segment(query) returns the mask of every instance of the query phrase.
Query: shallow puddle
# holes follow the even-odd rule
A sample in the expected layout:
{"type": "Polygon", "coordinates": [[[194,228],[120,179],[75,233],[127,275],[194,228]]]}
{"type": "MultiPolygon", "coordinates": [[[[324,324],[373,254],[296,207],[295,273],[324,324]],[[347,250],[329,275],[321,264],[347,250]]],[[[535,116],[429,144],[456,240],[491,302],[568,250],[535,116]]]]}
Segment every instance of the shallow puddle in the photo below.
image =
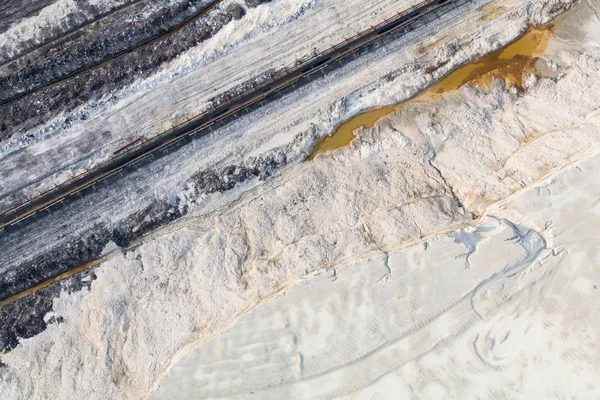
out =
{"type": "Polygon", "coordinates": [[[544,53],[551,35],[551,25],[541,27],[530,27],[526,33],[507,47],[482,57],[453,71],[439,82],[412,98],[399,104],[385,107],[368,110],[352,118],[340,125],[332,135],[317,141],[308,159],[312,160],[317,155],[349,145],[356,136],[355,131],[361,127],[373,128],[379,120],[413,102],[430,100],[437,97],[445,92],[455,90],[468,83],[485,91],[493,79],[504,79],[507,86],[513,85],[523,90],[523,83],[527,73],[533,69],[538,57],[544,53]]]}
{"type": "Polygon", "coordinates": [[[397,110],[397,106],[388,106],[388,107],[372,109],[362,113],[341,124],[332,135],[319,140],[313,149],[309,157],[309,160],[313,159],[316,155],[333,150],[347,146],[355,137],[355,130],[363,126],[366,127],[374,127],[377,121],[397,110]]]}

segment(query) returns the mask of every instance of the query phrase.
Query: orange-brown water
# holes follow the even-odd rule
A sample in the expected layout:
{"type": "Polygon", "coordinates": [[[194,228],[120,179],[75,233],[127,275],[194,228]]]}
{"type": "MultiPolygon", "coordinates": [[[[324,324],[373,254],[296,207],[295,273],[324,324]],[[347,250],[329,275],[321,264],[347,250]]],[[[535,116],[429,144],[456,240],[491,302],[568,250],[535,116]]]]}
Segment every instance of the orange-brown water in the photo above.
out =
{"type": "Polygon", "coordinates": [[[347,146],[355,137],[355,131],[362,127],[370,128],[374,127],[377,121],[412,102],[431,100],[446,92],[456,90],[467,83],[485,90],[493,79],[504,79],[507,86],[513,85],[523,90],[523,80],[527,72],[532,70],[537,59],[545,52],[551,33],[551,25],[543,27],[532,27],[521,37],[513,43],[502,49],[482,57],[477,60],[455,70],[440,81],[411,99],[395,105],[369,110],[358,115],[341,124],[332,135],[321,140],[316,143],[309,157],[309,161],[319,154],[347,146]]]}

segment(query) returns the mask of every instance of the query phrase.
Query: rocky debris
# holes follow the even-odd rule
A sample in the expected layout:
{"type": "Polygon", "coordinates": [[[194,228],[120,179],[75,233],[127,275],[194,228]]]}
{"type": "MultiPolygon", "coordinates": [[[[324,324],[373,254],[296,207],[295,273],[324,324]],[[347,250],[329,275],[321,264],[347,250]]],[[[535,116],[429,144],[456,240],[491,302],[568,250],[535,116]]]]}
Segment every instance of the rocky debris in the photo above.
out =
{"type": "Polygon", "coordinates": [[[233,3],[228,5],[226,9],[226,13],[230,14],[234,20],[238,20],[244,17],[246,13],[246,9],[244,7],[237,3],[233,3]]]}
{"type": "Polygon", "coordinates": [[[0,277],[0,299],[6,299],[72,269],[93,261],[99,258],[106,247],[111,241],[120,247],[126,248],[135,240],[146,234],[179,218],[187,213],[187,206],[176,199],[174,204],[162,200],[158,200],[143,210],[135,213],[123,220],[112,224],[99,224],[90,231],[79,236],[70,238],[57,242],[53,250],[40,254],[33,259],[22,264],[0,277]]]}
{"type": "Polygon", "coordinates": [[[113,16],[111,22],[94,30],[90,27],[91,33],[77,35],[58,46],[52,45],[21,57],[3,68],[8,75],[0,79],[0,86],[3,90],[0,96],[0,102],[9,100],[14,97],[64,78],[74,73],[97,65],[125,51],[133,49],[177,27],[193,18],[212,4],[215,0],[178,1],[170,4],[163,0],[154,5],[146,1],[139,4],[146,7],[135,7],[131,10],[123,10],[119,16],[113,16]]]}
{"type": "Polygon", "coordinates": [[[173,204],[163,201],[158,201],[147,207],[143,211],[137,212],[117,224],[113,231],[111,239],[117,246],[125,248],[129,246],[133,240],[137,239],[146,234],[179,218],[187,213],[187,205],[182,203],[178,198],[173,204]]]}
{"type": "MultiPolygon", "coordinates": [[[[80,74],[68,80],[46,88],[0,106],[0,141],[8,139],[19,130],[25,131],[47,121],[61,112],[66,112],[109,93],[117,91],[138,79],[148,77],[156,71],[160,65],[174,59],[181,53],[213,36],[232,20],[242,18],[245,12],[240,4],[231,4],[223,8],[218,7],[199,19],[195,20],[180,30],[162,39],[99,67],[80,74]]],[[[76,62],[80,58],[85,64],[79,68],[95,64],[101,54],[105,54],[104,48],[123,42],[128,31],[116,37],[108,36],[100,42],[77,50],[72,50],[72,55],[65,57],[68,62],[56,64],[56,60],[43,61],[6,78],[0,82],[0,88],[3,93],[17,93],[25,87],[30,88],[40,81],[39,74],[45,74],[44,81],[53,81],[73,70],[71,61],[76,62]]],[[[144,27],[149,25],[144,21],[144,27]]]]}
{"type": "Polygon", "coordinates": [[[230,190],[237,184],[256,177],[263,181],[270,177],[278,170],[286,165],[287,157],[285,152],[280,152],[275,155],[271,155],[250,159],[246,164],[241,166],[231,165],[224,168],[218,173],[213,170],[202,171],[194,176],[191,181],[197,192],[208,194],[230,190]]]}
{"type": "MultiPolygon", "coordinates": [[[[251,158],[243,165],[230,165],[223,168],[219,173],[212,169],[207,170],[197,173],[185,186],[194,188],[196,196],[231,190],[238,184],[253,178],[257,178],[263,181],[272,176],[286,165],[287,161],[286,153],[282,151],[274,155],[267,155],[263,157],[251,158]]],[[[177,197],[171,201],[162,199],[145,208],[143,211],[137,212],[116,224],[112,229],[110,240],[120,247],[125,248],[130,246],[132,242],[140,238],[144,235],[168,224],[187,214],[189,206],[186,202],[177,197]]]]}
{"type": "MultiPolygon", "coordinates": [[[[156,0],[109,0],[100,2],[88,0],[74,2],[61,0],[44,0],[26,3],[19,1],[15,8],[20,10],[8,10],[8,15],[3,19],[5,10],[0,11],[0,26],[4,27],[2,34],[4,38],[0,43],[0,63],[7,63],[20,57],[35,59],[34,52],[44,46],[48,45],[54,48],[69,42],[69,35],[78,36],[86,35],[119,18],[133,15],[152,3],[156,3],[156,0]],[[24,31],[23,27],[30,25],[24,31]]],[[[15,0],[8,0],[9,4],[15,0]]]]}
{"type": "Polygon", "coordinates": [[[251,7],[251,8],[256,7],[262,4],[271,2],[273,0],[245,0],[245,2],[246,6],[251,7]]]}
{"type": "Polygon", "coordinates": [[[54,299],[60,296],[63,291],[69,294],[89,288],[96,277],[92,268],[50,285],[12,303],[0,308],[0,353],[7,353],[18,345],[20,339],[26,339],[34,336],[45,330],[49,324],[59,324],[64,322],[64,317],[53,315],[46,319],[45,316],[51,313],[54,299]]]}
{"type": "Polygon", "coordinates": [[[54,2],[56,0],[42,0],[30,2],[24,2],[20,0],[4,0],[0,10],[0,32],[4,31],[17,22],[22,19],[37,13],[44,7],[54,2]]]}
{"type": "Polygon", "coordinates": [[[111,230],[104,225],[98,225],[88,234],[64,240],[51,251],[37,256],[28,262],[22,264],[8,273],[3,274],[0,278],[0,299],[6,299],[61,274],[98,258],[109,241],[113,237],[111,230]]]}
{"type": "MultiPolygon", "coordinates": [[[[0,299],[5,299],[72,269],[98,259],[107,245],[111,242],[122,248],[127,248],[137,239],[186,215],[188,211],[188,205],[178,198],[172,201],[158,200],[149,206],[112,225],[102,224],[95,227],[91,232],[58,244],[54,250],[40,255],[33,260],[18,266],[11,273],[0,277],[0,299]]],[[[52,310],[52,300],[58,296],[62,290],[76,291],[89,286],[88,280],[82,281],[88,276],[82,273],[47,287],[0,309],[0,350],[7,352],[13,349],[19,342],[19,338],[29,338],[45,330],[48,324],[62,322],[61,316],[44,321],[45,315],[52,310]]],[[[207,194],[231,190],[237,184],[253,178],[264,180],[274,175],[276,171],[286,165],[287,157],[285,152],[281,151],[274,155],[252,158],[244,165],[240,166],[231,165],[224,168],[218,173],[213,170],[204,171],[194,176],[191,182],[198,194],[203,193],[207,194]]]]}
{"type": "Polygon", "coordinates": [[[571,0],[570,2],[562,0],[554,0],[556,1],[549,2],[544,8],[542,12],[550,16],[560,14],[565,12],[572,8],[572,7],[581,0],[571,0]]]}

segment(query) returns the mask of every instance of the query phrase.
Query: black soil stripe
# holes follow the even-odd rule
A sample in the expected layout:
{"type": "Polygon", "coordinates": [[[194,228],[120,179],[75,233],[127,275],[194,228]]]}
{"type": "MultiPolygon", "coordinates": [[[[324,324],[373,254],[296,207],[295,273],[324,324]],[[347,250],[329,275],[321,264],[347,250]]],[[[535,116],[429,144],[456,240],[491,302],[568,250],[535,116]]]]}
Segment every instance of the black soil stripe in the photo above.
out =
{"type": "Polygon", "coordinates": [[[124,168],[130,166],[147,157],[154,152],[176,143],[190,135],[201,133],[205,135],[209,132],[208,128],[218,122],[235,115],[241,111],[261,101],[270,94],[276,93],[291,86],[301,78],[320,71],[328,64],[322,60],[335,60],[351,54],[391,33],[408,25],[418,19],[435,11],[441,7],[462,0],[436,0],[434,1],[425,1],[399,14],[394,18],[355,36],[353,40],[339,44],[328,51],[307,61],[294,70],[284,70],[283,74],[216,107],[186,123],[175,127],[152,138],[127,152],[115,157],[84,173],[0,215],[0,231],[25,219],[40,211],[47,211],[54,205],[113,175],[124,168]],[[384,33],[378,34],[381,29],[384,33]]]}
{"type": "Polygon", "coordinates": [[[12,103],[28,95],[42,91],[57,85],[74,79],[80,75],[100,68],[117,60],[122,58],[127,55],[147,47],[170,36],[184,28],[209,12],[225,0],[215,0],[214,2],[203,9],[186,21],[165,33],[149,40],[133,48],[124,50],[109,58],[99,63],[92,66],[85,66],[74,71],[64,77],[59,78],[28,90],[6,99],[0,101],[0,106],[12,103]]]}

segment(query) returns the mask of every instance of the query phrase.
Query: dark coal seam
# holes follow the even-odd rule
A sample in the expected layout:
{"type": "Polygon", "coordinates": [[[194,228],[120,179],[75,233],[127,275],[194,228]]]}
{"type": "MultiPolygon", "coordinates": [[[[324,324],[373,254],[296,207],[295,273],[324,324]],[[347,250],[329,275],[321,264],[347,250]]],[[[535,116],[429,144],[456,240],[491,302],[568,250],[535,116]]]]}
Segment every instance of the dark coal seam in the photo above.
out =
{"type": "MultiPolygon", "coordinates": [[[[234,14],[231,6],[215,17],[220,20],[217,26],[213,26],[203,23],[201,19],[191,22],[199,25],[188,25],[181,30],[160,41],[153,43],[158,49],[147,46],[128,53],[106,65],[86,71],[81,75],[74,76],[67,82],[63,81],[10,103],[0,106],[0,110],[5,109],[0,115],[0,142],[9,139],[17,133],[15,129],[24,130],[31,130],[52,118],[55,114],[69,112],[91,100],[121,89],[132,83],[137,78],[146,78],[156,72],[163,64],[176,58],[178,53],[209,39],[217,33],[225,26],[237,17],[241,18],[245,13],[240,5],[236,5],[241,8],[240,13],[234,14]],[[186,29],[194,30],[191,35],[187,35],[181,38],[192,42],[182,44],[188,47],[177,49],[177,42],[173,43],[175,35],[188,33],[186,29]],[[203,33],[203,37],[193,37],[199,33],[203,33]],[[78,86],[80,90],[73,90],[74,86],[78,86]],[[9,127],[15,128],[11,133],[9,127]],[[145,64],[140,68],[140,63],[145,64]]],[[[69,125],[76,118],[70,115],[65,123],[69,125]]],[[[84,114],[80,120],[88,119],[84,114]]],[[[29,134],[25,134],[22,138],[27,138],[29,134]]]]}
{"type": "Polygon", "coordinates": [[[6,99],[0,101],[0,106],[14,102],[26,96],[57,84],[63,82],[73,79],[81,74],[101,67],[118,59],[126,55],[149,46],[155,42],[166,38],[179,31],[207,13],[225,0],[215,0],[215,1],[197,12],[193,16],[164,33],[158,36],[152,38],[133,48],[130,48],[109,56],[101,61],[90,66],[84,66],[64,76],[59,77],[54,80],[48,81],[43,84],[6,99]]]}
{"type": "Polygon", "coordinates": [[[22,52],[12,57],[0,62],[0,67],[4,67],[12,62],[29,54],[42,49],[67,38],[71,36],[76,36],[73,34],[91,25],[101,22],[101,20],[108,18],[119,12],[131,7],[138,5],[140,3],[149,0],[134,0],[133,2],[122,5],[104,14],[98,15],[96,19],[83,24],[66,31],[60,37],[56,37],[49,41],[23,50],[22,52]]]}
{"type": "Polygon", "coordinates": [[[21,19],[30,17],[38,14],[44,8],[54,3],[57,0],[47,0],[44,2],[40,0],[29,2],[29,4],[24,7],[23,0],[3,0],[0,4],[0,32],[5,32],[16,22],[21,19]]]}
{"type": "MultiPolygon", "coordinates": [[[[19,345],[20,339],[26,339],[37,335],[45,330],[49,324],[59,324],[65,321],[63,316],[53,316],[45,322],[44,317],[53,310],[53,300],[59,297],[63,290],[70,294],[91,287],[92,281],[97,279],[93,268],[79,273],[59,282],[55,283],[13,303],[0,308],[0,353],[7,353],[19,345]]],[[[0,361],[0,369],[8,366],[0,361]]]]}

